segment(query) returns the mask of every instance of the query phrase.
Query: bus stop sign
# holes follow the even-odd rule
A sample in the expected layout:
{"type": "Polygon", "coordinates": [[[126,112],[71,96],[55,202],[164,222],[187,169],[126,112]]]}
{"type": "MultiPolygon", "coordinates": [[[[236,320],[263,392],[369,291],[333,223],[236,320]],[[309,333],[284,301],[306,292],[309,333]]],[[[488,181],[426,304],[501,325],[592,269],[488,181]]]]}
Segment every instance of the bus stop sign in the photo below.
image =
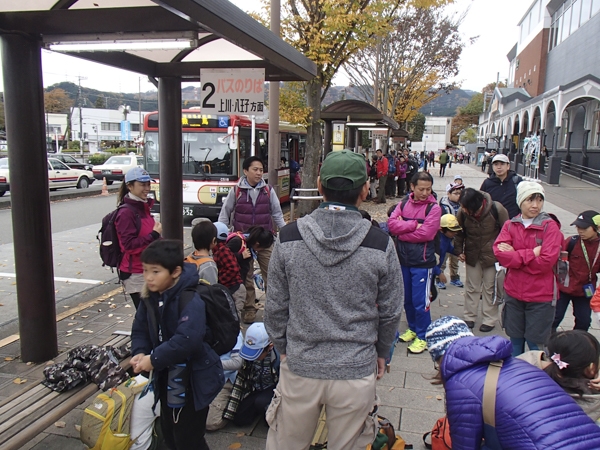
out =
{"type": "Polygon", "coordinates": [[[237,115],[264,115],[265,106],[264,87],[265,73],[264,69],[201,69],[200,73],[201,81],[201,114],[224,115],[232,114],[237,115]]]}

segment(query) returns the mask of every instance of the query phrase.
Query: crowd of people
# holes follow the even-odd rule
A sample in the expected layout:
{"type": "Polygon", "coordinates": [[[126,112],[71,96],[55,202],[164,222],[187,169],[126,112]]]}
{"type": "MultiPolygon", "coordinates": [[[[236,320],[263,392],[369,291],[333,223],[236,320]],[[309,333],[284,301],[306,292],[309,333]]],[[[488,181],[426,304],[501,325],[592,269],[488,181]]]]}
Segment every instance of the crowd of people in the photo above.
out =
{"type": "MultiPolygon", "coordinates": [[[[375,439],[376,383],[384,374],[386,361],[397,337],[415,354],[428,351],[439,370],[437,379],[443,386],[454,449],[479,449],[484,441],[489,448],[516,449],[569,448],[600,449],[600,429],[594,422],[600,418],[600,386],[599,369],[600,343],[588,332],[593,314],[600,316],[600,291],[595,291],[600,264],[600,212],[584,210],[573,223],[577,236],[564,238],[557,218],[544,212],[545,191],[540,183],[525,180],[514,173],[506,156],[498,153],[491,162],[492,173],[478,189],[465,185],[460,175],[455,176],[438,198],[433,177],[409,150],[384,155],[379,149],[371,163],[360,154],[346,150],[329,153],[322,163],[317,186],[324,200],[314,212],[286,225],[275,190],[263,181],[263,162],[256,156],[243,161],[244,175],[225,200],[218,222],[200,220],[191,231],[195,250],[184,259],[182,242],[159,238],[161,229],[143,215],[148,206],[146,175],[142,172],[124,183],[123,202],[140,201],[139,213],[124,208],[125,228],[141,245],[121,244],[132,255],[122,268],[140,278],[132,336],[132,367],[136,373],[153,371],[156,400],[160,402],[160,420],[167,444],[171,449],[206,448],[205,431],[219,429],[229,421],[244,426],[263,416],[269,426],[266,449],[308,449],[323,407],[327,409],[328,449],[366,448],[375,439]],[[231,292],[243,327],[234,349],[219,357],[203,339],[210,330],[199,294],[180,311],[181,291],[200,282],[219,283],[231,292]],[[432,322],[430,304],[447,285],[465,289],[463,318],[445,317],[432,322]],[[489,365],[501,361],[497,379],[495,428],[484,426],[484,387],[489,365]],[[359,207],[370,198],[377,204],[396,197],[385,223],[377,224],[359,207]],[[188,371],[183,398],[169,395],[170,369],[183,363],[188,371]],[[256,322],[256,261],[266,288],[264,322],[256,322]],[[556,332],[571,302],[576,316],[575,330],[556,332]],[[502,326],[509,339],[496,335],[472,336],[476,322],[483,334],[502,326]],[[406,315],[407,329],[399,330],[402,308],[406,315]],[[463,285],[458,264],[465,263],[466,275],[463,285]],[[445,275],[446,264],[450,269],[450,282],[445,275]]],[[[447,158],[437,158],[442,178],[446,165],[458,156],[442,152],[447,158]]],[[[430,168],[436,162],[426,155],[430,168]]]]}

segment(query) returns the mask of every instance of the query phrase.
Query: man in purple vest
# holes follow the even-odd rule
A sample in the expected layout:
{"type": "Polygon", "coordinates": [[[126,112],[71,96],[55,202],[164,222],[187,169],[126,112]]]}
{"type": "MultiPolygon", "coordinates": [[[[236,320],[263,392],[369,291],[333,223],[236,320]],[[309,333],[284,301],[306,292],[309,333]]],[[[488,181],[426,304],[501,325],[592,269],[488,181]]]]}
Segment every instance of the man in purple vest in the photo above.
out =
{"type": "MultiPolygon", "coordinates": [[[[261,226],[275,234],[277,229],[286,225],[278,198],[273,188],[263,180],[264,164],[259,157],[253,156],[244,160],[243,167],[244,176],[240,178],[237,186],[230,190],[224,201],[218,220],[228,226],[233,225],[233,231],[245,232],[252,226],[261,226]]],[[[245,304],[241,319],[245,323],[253,323],[256,315],[256,299],[254,279],[254,271],[250,269],[244,283],[247,291],[245,304]]],[[[272,247],[257,251],[257,258],[265,284],[266,290],[268,273],[268,266],[272,251],[272,247]]]]}

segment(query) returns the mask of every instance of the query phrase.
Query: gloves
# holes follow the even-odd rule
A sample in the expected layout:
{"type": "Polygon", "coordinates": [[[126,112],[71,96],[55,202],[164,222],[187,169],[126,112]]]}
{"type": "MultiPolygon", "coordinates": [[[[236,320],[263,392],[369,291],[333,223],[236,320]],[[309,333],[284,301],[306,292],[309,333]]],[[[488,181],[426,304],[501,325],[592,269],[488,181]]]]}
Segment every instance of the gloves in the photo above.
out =
{"type": "Polygon", "coordinates": [[[394,181],[397,181],[398,180],[398,176],[396,176],[395,178],[394,176],[394,181]]]}

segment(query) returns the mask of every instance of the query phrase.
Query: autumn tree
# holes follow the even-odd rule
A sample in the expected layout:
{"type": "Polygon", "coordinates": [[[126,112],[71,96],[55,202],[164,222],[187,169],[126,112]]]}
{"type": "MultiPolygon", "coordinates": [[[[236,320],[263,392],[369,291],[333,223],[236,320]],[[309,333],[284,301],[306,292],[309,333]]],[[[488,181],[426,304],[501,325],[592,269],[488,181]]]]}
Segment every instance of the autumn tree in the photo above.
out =
{"type": "Polygon", "coordinates": [[[377,40],[361,52],[353,55],[345,66],[350,79],[362,94],[365,101],[373,104],[385,114],[392,116],[400,123],[405,123],[411,120],[422,106],[441,93],[451,91],[456,85],[446,82],[458,74],[458,61],[465,45],[457,29],[465,16],[446,16],[442,2],[435,7],[425,7],[409,3],[399,8],[392,20],[392,32],[377,40]]]}
{"type": "Polygon", "coordinates": [[[409,139],[413,142],[421,142],[422,138],[425,128],[425,124],[426,118],[424,114],[417,112],[407,124],[407,130],[409,133],[409,139]]]}
{"type": "Polygon", "coordinates": [[[46,112],[53,113],[67,113],[70,109],[73,104],[73,101],[64,90],[60,88],[57,88],[50,91],[44,93],[44,103],[46,112]]]}

